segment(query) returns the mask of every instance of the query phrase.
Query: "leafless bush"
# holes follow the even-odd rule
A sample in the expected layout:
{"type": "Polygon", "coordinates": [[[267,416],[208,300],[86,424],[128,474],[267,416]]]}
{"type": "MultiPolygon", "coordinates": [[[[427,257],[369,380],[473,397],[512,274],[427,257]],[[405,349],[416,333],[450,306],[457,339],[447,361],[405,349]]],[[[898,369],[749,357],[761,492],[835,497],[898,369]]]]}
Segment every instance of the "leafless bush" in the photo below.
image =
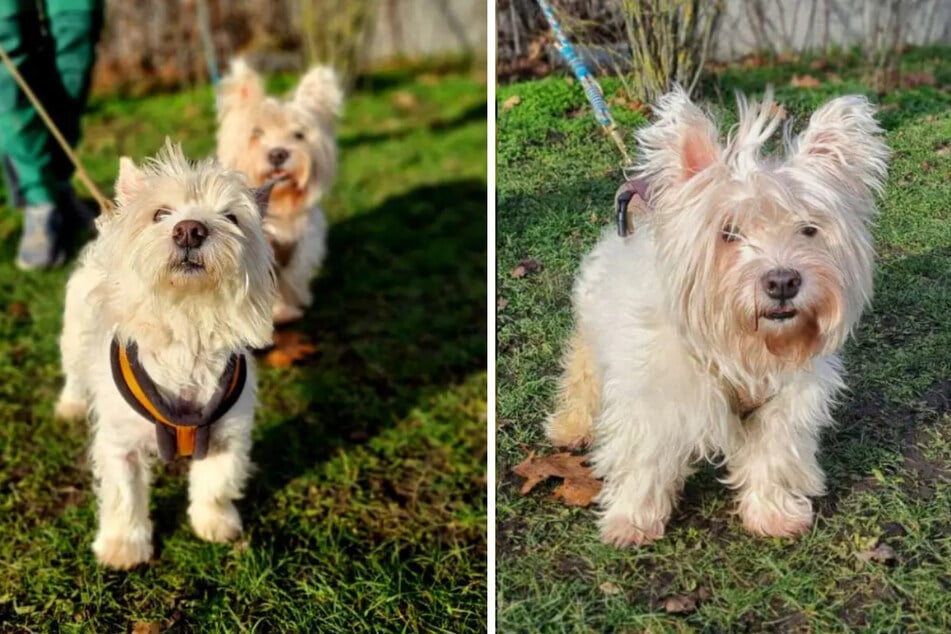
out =
{"type": "Polygon", "coordinates": [[[630,96],[646,102],[654,100],[669,89],[671,82],[677,82],[689,92],[693,91],[703,71],[721,8],[719,1],[699,0],[621,0],[621,11],[627,43],[630,47],[631,73],[621,75],[630,96]]]}
{"type": "MultiPolygon", "coordinates": [[[[340,73],[346,83],[351,83],[361,62],[369,26],[374,15],[379,9],[379,3],[374,0],[350,0],[343,2],[336,0],[299,0],[300,4],[301,27],[308,66],[318,63],[330,64],[340,73]]],[[[394,0],[385,0],[383,9],[393,13],[394,0]]]]}

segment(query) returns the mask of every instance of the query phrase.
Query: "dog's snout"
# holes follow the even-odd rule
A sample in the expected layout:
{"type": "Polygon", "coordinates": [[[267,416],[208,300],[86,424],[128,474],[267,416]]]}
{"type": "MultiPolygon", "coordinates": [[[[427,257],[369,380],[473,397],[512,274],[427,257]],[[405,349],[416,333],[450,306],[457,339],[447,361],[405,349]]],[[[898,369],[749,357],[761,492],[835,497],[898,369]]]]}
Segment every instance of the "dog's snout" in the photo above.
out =
{"type": "Polygon", "coordinates": [[[186,248],[196,248],[200,246],[208,236],[208,229],[203,223],[192,220],[184,220],[179,222],[174,226],[172,234],[173,240],[179,247],[186,248]]]}
{"type": "Polygon", "coordinates": [[[801,277],[798,271],[790,269],[774,269],[766,273],[762,278],[762,285],[766,293],[770,298],[778,300],[784,300],[791,299],[797,295],[801,285],[801,277]]]}
{"type": "Polygon", "coordinates": [[[279,167],[286,161],[289,156],[289,152],[283,148],[273,148],[268,153],[268,159],[271,165],[275,167],[279,167]]]}

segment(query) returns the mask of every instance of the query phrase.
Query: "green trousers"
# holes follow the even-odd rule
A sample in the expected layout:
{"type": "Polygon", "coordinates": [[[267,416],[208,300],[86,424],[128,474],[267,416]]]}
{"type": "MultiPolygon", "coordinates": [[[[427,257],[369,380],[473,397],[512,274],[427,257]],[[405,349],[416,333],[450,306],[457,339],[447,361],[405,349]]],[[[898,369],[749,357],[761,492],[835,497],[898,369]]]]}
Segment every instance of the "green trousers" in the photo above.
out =
{"type": "MultiPolygon", "coordinates": [[[[80,118],[87,98],[96,45],[103,23],[104,0],[0,0],[0,43],[73,148],[79,142],[80,118]]],[[[0,65],[0,149],[10,202],[16,206],[56,202],[73,172],[72,165],[28,99],[4,65],[0,65]]]]}

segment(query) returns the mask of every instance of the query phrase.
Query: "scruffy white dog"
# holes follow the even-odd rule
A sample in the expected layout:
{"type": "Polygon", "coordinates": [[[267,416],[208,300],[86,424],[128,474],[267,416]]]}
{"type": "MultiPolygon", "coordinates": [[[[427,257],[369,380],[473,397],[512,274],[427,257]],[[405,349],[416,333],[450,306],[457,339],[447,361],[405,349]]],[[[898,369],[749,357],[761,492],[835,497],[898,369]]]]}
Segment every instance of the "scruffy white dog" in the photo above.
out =
{"type": "Polygon", "coordinates": [[[715,122],[677,89],[660,99],[654,123],[638,132],[640,177],[648,181],[650,207],[631,236],[605,235],[584,261],[572,295],[577,327],[566,350],[558,411],[548,421],[548,437],[558,445],[579,446],[593,439],[595,473],[605,481],[598,498],[602,540],[618,546],[645,544],[660,537],[694,461],[722,457],[729,471],[725,482],[738,492],[738,512],[748,530],[761,535],[790,536],[809,530],[813,516],[810,498],[824,493],[824,475],[816,459],[821,428],[831,423],[830,410],[837,392],[844,388],[841,363],[836,353],[871,299],[874,251],[869,229],[886,176],[888,153],[867,99],[853,95],[832,100],[814,113],[806,129],[794,139],[786,128],[784,158],[766,158],[761,150],[781,123],[770,93],[757,105],[739,97],[739,123],[722,146],[715,122]]]}
{"type": "Polygon", "coordinates": [[[326,249],[326,220],[318,204],[323,194],[330,189],[336,168],[337,156],[335,127],[342,107],[343,95],[336,73],[330,67],[315,67],[303,76],[290,99],[283,101],[267,95],[260,77],[240,58],[232,62],[230,73],[221,82],[218,95],[219,125],[217,140],[217,155],[224,165],[246,172],[255,186],[274,179],[284,179],[274,188],[265,225],[277,261],[280,296],[272,314],[276,324],[298,320],[312,300],[309,283],[323,260],[326,249]]]}
{"type": "Polygon", "coordinates": [[[253,359],[246,349],[270,344],[272,332],[271,309],[277,293],[272,258],[262,227],[262,215],[269,191],[249,189],[245,175],[219,166],[212,160],[190,165],[178,147],[167,142],[161,153],[138,168],[129,158],[120,159],[115,211],[99,220],[99,236],[85,251],[68,284],[61,347],[65,384],[55,410],[60,417],[77,418],[91,411],[93,423],[91,454],[99,504],[99,528],[92,548],[102,565],[125,569],[150,560],[152,550],[149,502],[150,463],[156,452],[166,461],[177,455],[191,455],[188,516],[197,536],[210,541],[228,541],[239,535],[243,526],[232,500],[240,498],[250,469],[251,428],[257,398],[253,359]]]}

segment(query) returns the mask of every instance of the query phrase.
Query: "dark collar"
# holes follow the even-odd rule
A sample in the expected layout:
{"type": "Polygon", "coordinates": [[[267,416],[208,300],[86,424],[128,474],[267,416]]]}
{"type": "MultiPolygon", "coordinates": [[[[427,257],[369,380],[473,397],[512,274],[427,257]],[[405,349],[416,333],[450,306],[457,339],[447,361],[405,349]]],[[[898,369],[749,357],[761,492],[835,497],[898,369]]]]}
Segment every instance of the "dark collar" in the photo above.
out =
{"type": "Polygon", "coordinates": [[[155,425],[159,454],[163,462],[169,462],[177,455],[203,459],[207,453],[209,438],[209,427],[227,413],[240,397],[247,378],[247,362],[242,354],[232,354],[219,380],[218,387],[210,401],[203,406],[190,400],[182,399],[169,400],[161,395],[158,388],[139,361],[135,341],[123,346],[116,337],[111,343],[110,356],[113,380],[126,402],[140,415],[155,425]]]}

